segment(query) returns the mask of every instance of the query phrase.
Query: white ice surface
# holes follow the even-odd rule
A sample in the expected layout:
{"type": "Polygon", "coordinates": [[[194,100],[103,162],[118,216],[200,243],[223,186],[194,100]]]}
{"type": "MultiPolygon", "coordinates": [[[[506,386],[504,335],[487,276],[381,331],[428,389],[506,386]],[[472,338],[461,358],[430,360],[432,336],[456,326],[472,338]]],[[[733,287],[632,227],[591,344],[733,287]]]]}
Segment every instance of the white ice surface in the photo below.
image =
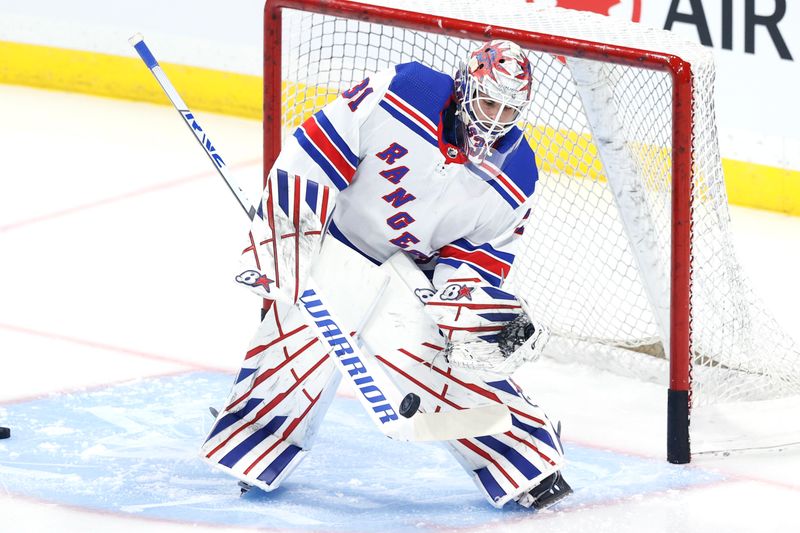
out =
{"type": "MultiPolygon", "coordinates": [[[[31,401],[84,391],[97,391],[108,385],[196,371],[235,372],[257,321],[259,300],[236,285],[231,276],[247,230],[244,216],[172,108],[0,85],[0,365],[0,421],[31,401]]],[[[533,515],[504,515],[468,530],[504,531],[619,532],[800,532],[800,519],[793,505],[800,501],[800,449],[785,452],[696,459],[687,469],[704,469],[719,475],[720,481],[615,498],[598,496],[594,502],[533,515]]],[[[584,368],[544,361],[525,369],[519,378],[523,387],[564,424],[565,444],[609,451],[623,457],[661,460],[665,454],[665,389],[584,368]]],[[[800,258],[800,219],[743,209],[732,209],[741,259],[758,289],[781,323],[797,336],[800,326],[796,308],[800,295],[796,274],[800,258]]],[[[81,531],[240,531],[248,529],[141,518],[131,513],[94,510],[21,495],[0,476],[0,532],[81,531]]],[[[212,115],[198,117],[232,168],[256,194],[260,178],[261,125],[257,122],[212,115]]],[[[58,454],[59,440],[74,431],[57,421],[43,431],[49,437],[43,452],[58,454]]],[[[211,499],[211,488],[201,484],[187,489],[198,506],[211,499]]],[[[0,465],[14,462],[0,440],[0,465]]],[[[114,413],[95,411],[95,416],[114,417],[114,413]]],[[[580,487],[585,500],[593,487],[580,487]]],[[[269,515],[269,503],[265,501],[260,512],[269,515]]],[[[327,529],[320,524],[307,526],[318,531],[327,529]]]]}

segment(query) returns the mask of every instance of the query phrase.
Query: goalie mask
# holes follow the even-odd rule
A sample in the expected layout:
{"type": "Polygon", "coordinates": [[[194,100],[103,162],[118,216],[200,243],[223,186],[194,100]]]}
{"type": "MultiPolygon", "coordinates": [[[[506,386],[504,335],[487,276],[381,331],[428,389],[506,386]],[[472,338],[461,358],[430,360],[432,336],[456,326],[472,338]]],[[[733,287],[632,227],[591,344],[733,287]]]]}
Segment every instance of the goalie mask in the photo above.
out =
{"type": "Polygon", "coordinates": [[[523,50],[514,42],[503,40],[495,40],[484,44],[470,54],[467,62],[460,67],[455,76],[455,92],[460,128],[461,148],[472,163],[479,164],[492,154],[495,143],[513,127],[530,102],[532,93],[532,71],[531,64],[523,50]]]}

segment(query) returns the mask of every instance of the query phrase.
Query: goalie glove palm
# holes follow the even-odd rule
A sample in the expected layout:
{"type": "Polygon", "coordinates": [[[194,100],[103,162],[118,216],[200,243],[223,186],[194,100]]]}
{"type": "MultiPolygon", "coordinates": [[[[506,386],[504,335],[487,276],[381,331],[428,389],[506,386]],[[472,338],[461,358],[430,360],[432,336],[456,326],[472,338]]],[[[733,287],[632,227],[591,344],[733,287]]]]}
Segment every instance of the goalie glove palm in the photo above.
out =
{"type": "Polygon", "coordinates": [[[478,371],[487,372],[507,377],[525,363],[534,361],[538,359],[549,339],[550,335],[549,329],[540,324],[530,321],[526,314],[521,316],[511,323],[498,334],[499,343],[492,343],[480,340],[463,342],[448,342],[443,352],[446,359],[451,365],[478,371]]]}

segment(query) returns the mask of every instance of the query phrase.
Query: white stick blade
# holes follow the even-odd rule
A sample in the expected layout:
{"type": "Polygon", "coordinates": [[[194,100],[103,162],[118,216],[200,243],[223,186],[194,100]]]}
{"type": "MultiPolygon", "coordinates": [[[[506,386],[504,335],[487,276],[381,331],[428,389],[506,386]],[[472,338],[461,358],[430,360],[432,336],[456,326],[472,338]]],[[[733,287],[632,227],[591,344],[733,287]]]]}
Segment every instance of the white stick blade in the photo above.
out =
{"type": "Polygon", "coordinates": [[[417,413],[410,419],[413,423],[414,429],[414,440],[421,441],[434,441],[451,440],[503,433],[511,429],[512,423],[510,412],[507,406],[503,404],[493,404],[462,410],[458,410],[435,413],[417,413]]]}

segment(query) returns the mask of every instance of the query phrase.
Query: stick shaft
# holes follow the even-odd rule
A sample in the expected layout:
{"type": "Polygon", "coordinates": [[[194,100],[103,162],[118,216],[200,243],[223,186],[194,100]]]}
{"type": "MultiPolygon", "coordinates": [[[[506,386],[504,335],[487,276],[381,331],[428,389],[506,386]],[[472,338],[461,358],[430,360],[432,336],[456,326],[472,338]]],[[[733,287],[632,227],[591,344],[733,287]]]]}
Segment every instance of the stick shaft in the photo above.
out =
{"type": "Polygon", "coordinates": [[[243,209],[252,221],[256,215],[255,204],[249,200],[246,194],[233,177],[227,174],[227,166],[211,141],[168,78],[162,69],[140,34],[136,34],[128,40],[135,49],[142,60],[156,79],[166,95],[200,144],[220,175],[243,209]]]}

